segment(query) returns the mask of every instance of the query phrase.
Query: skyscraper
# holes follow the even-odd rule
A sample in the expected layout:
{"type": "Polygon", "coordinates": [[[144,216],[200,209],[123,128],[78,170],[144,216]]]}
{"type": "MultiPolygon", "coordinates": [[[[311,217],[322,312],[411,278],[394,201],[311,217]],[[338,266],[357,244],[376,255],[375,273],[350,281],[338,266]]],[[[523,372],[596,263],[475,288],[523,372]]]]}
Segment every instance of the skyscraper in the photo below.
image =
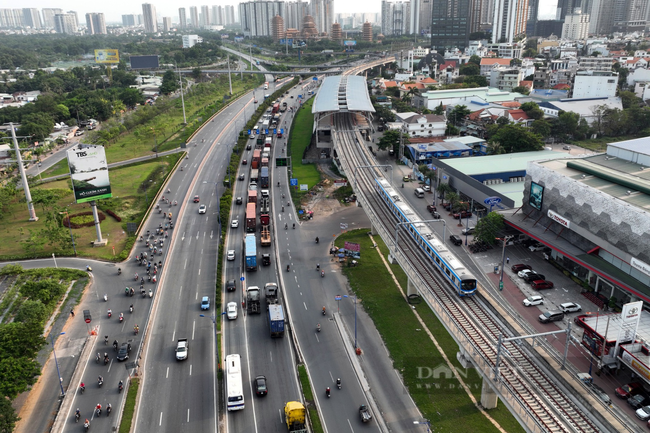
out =
{"type": "Polygon", "coordinates": [[[57,33],[66,34],[75,34],[77,30],[76,23],[76,16],[69,13],[65,14],[61,13],[62,14],[55,14],[53,19],[54,21],[54,28],[57,33]]]}
{"type": "Polygon", "coordinates": [[[156,10],[154,5],[149,3],[142,4],[144,25],[145,33],[158,33],[158,27],[156,10]]]}
{"type": "Polygon", "coordinates": [[[275,15],[285,16],[285,11],[286,3],[282,1],[254,1],[244,2],[239,4],[240,18],[240,23],[241,29],[245,36],[253,37],[264,36],[272,36],[272,31],[271,26],[272,20],[275,15]]]}
{"type": "Polygon", "coordinates": [[[231,25],[235,23],[236,22],[235,15],[235,9],[233,5],[226,5],[225,8],[225,20],[224,25],[231,25]]]}
{"type": "Polygon", "coordinates": [[[431,32],[432,47],[438,50],[454,48],[458,48],[462,50],[469,45],[470,15],[471,11],[470,4],[471,0],[433,0],[431,32]]]}
{"type": "Polygon", "coordinates": [[[310,0],[310,11],[319,33],[327,33],[329,32],[334,21],[334,0],[310,0]]]}
{"type": "Polygon", "coordinates": [[[72,15],[74,20],[74,27],[77,31],[79,28],[79,24],[77,12],[75,11],[70,10],[65,13],[72,15]]]}
{"type": "Polygon", "coordinates": [[[168,32],[172,30],[172,21],[171,17],[162,17],[163,29],[164,32],[168,32]]]}
{"type": "Polygon", "coordinates": [[[186,10],[184,7],[180,7],[182,8],[179,8],[179,26],[182,30],[187,28],[187,21],[186,10]]]}
{"type": "Polygon", "coordinates": [[[87,13],[86,16],[87,34],[91,35],[94,34],[107,34],[105,22],[104,15],[103,13],[87,13]]]}
{"type": "Polygon", "coordinates": [[[561,35],[562,39],[579,40],[587,39],[589,26],[589,16],[581,13],[581,8],[576,8],[572,14],[565,15],[565,17],[561,35]]]}
{"type": "Polygon", "coordinates": [[[40,15],[38,9],[34,8],[23,8],[23,25],[29,27],[33,29],[41,29],[42,25],[40,15]]]}
{"type": "Polygon", "coordinates": [[[492,39],[492,43],[505,42],[512,43],[515,37],[520,35],[525,34],[529,11],[528,6],[528,0],[496,0],[494,13],[492,39]]]}
{"type": "Polygon", "coordinates": [[[44,8],[41,10],[43,21],[43,26],[48,29],[51,29],[55,28],[54,16],[57,14],[62,14],[63,10],[59,8],[44,8]]]}
{"type": "Polygon", "coordinates": [[[198,10],[196,6],[190,6],[189,10],[191,26],[194,28],[198,28],[199,26],[199,21],[198,10]]]}
{"type": "Polygon", "coordinates": [[[133,14],[125,14],[127,15],[122,15],[122,23],[124,27],[135,27],[136,25],[137,19],[137,15],[133,14]]]}
{"type": "Polygon", "coordinates": [[[424,32],[428,33],[430,31],[432,18],[432,9],[434,0],[420,0],[419,23],[418,27],[420,32],[424,32]]]}
{"type": "Polygon", "coordinates": [[[382,0],[381,18],[382,22],[381,31],[386,36],[393,36],[406,35],[411,33],[410,27],[411,17],[411,3],[407,1],[405,2],[390,2],[386,0],[382,0]]]}
{"type": "Polygon", "coordinates": [[[589,15],[590,19],[589,34],[610,34],[614,25],[614,13],[617,3],[612,0],[584,0],[583,3],[582,12],[589,15]]]}
{"type": "Polygon", "coordinates": [[[210,18],[210,13],[209,9],[207,5],[203,5],[205,6],[201,6],[201,27],[206,27],[210,26],[211,23],[210,18]]]}
{"type": "Polygon", "coordinates": [[[0,28],[15,28],[22,27],[23,23],[23,13],[22,9],[16,9],[2,8],[0,11],[0,28]]]}
{"type": "Polygon", "coordinates": [[[566,16],[573,13],[574,8],[579,7],[581,3],[581,0],[558,0],[556,14],[556,20],[564,21],[566,16]]]}

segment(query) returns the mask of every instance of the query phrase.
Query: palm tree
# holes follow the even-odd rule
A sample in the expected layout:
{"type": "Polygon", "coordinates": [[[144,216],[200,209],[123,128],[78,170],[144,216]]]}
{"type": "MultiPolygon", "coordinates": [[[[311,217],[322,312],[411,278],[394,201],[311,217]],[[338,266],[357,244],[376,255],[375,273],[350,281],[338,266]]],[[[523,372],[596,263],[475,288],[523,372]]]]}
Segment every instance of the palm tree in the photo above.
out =
{"type": "Polygon", "coordinates": [[[448,196],[454,190],[446,183],[441,183],[437,186],[436,191],[441,194],[442,194],[442,203],[444,203],[446,196],[448,196]]]}

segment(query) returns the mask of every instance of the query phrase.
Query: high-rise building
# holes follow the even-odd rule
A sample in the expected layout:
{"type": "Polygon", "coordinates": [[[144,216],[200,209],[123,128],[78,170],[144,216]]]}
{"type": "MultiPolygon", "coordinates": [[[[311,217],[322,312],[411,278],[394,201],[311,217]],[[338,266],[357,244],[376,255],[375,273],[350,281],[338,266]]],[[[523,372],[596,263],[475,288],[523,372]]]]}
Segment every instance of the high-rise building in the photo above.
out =
{"type": "Polygon", "coordinates": [[[190,16],[191,27],[196,28],[198,28],[200,25],[199,21],[198,10],[196,6],[190,6],[189,10],[190,16]]]}
{"type": "Polygon", "coordinates": [[[529,11],[528,4],[528,0],[496,0],[494,13],[492,39],[493,43],[505,42],[512,43],[517,36],[525,34],[529,11]]]}
{"type": "Polygon", "coordinates": [[[87,13],[86,18],[87,34],[91,35],[94,34],[107,34],[104,15],[103,13],[87,13]]]}
{"type": "Polygon", "coordinates": [[[231,25],[236,23],[235,12],[235,7],[232,5],[226,5],[225,8],[225,20],[224,25],[231,25]]]}
{"type": "Polygon", "coordinates": [[[309,4],[300,0],[295,2],[287,2],[285,5],[285,15],[283,15],[284,22],[287,29],[296,29],[301,32],[304,16],[309,14],[308,8],[309,4]]]}
{"type": "Polygon", "coordinates": [[[362,41],[367,42],[372,42],[373,40],[373,34],[372,25],[371,23],[366,21],[363,25],[362,28],[362,41]]]}
{"type": "Polygon", "coordinates": [[[382,0],[381,19],[382,19],[381,32],[386,36],[392,36],[407,35],[411,33],[410,27],[411,17],[411,3],[408,1],[404,2],[400,1],[396,2],[390,2],[386,0],[382,0]]]}
{"type": "MultiPolygon", "coordinates": [[[[526,34],[530,36],[534,34],[535,30],[535,26],[538,20],[539,4],[539,0],[529,0],[528,7],[529,11],[528,12],[528,16],[526,24],[526,34]]],[[[558,4],[564,0],[558,0],[558,4]]]]}
{"type": "Polygon", "coordinates": [[[43,26],[47,29],[51,29],[55,28],[54,16],[57,14],[63,14],[63,10],[59,8],[44,8],[41,10],[43,21],[43,26]]]}
{"type": "Polygon", "coordinates": [[[186,10],[184,7],[180,7],[182,8],[179,8],[179,25],[180,29],[186,29],[187,27],[187,21],[186,10]]]}
{"type": "Polygon", "coordinates": [[[172,30],[172,18],[170,17],[162,17],[163,29],[164,32],[168,32],[172,30]]]}
{"type": "Polygon", "coordinates": [[[158,26],[156,10],[154,5],[149,3],[142,4],[143,14],[144,27],[145,33],[158,33],[158,26]]]}
{"type": "Polygon", "coordinates": [[[69,13],[64,14],[62,13],[54,15],[54,28],[57,33],[66,34],[75,34],[77,30],[76,21],[76,15],[69,13]]]}
{"type": "Polygon", "coordinates": [[[582,9],[583,13],[588,14],[590,18],[589,34],[608,34],[612,32],[614,25],[614,12],[618,2],[611,0],[584,0],[582,9]]]}
{"type": "Polygon", "coordinates": [[[22,9],[16,9],[2,8],[0,11],[0,28],[18,28],[23,26],[23,13],[22,9]]]}
{"type": "Polygon", "coordinates": [[[576,8],[572,14],[565,15],[564,22],[562,29],[562,39],[579,40],[587,39],[589,27],[589,15],[582,13],[580,8],[576,8]]]}
{"type": "Polygon", "coordinates": [[[79,29],[79,25],[78,16],[76,11],[68,11],[65,13],[73,15],[74,21],[74,27],[77,31],[79,29]]]}
{"type": "Polygon", "coordinates": [[[481,30],[481,14],[483,7],[483,3],[489,0],[471,0],[470,5],[470,13],[469,20],[470,18],[469,29],[470,33],[477,32],[481,30]]]}
{"type": "Polygon", "coordinates": [[[220,6],[213,5],[210,10],[210,22],[214,25],[223,25],[223,14],[222,7],[220,6]]]}
{"type": "Polygon", "coordinates": [[[564,21],[566,16],[572,14],[575,8],[580,7],[581,0],[558,0],[556,12],[556,20],[560,20],[564,21]]]}
{"type": "Polygon", "coordinates": [[[420,22],[421,4],[421,0],[410,0],[410,13],[409,28],[411,34],[420,34],[420,22]]]}
{"type": "Polygon", "coordinates": [[[494,15],[494,10],[495,0],[484,0],[481,5],[481,16],[480,20],[483,28],[491,28],[492,26],[494,15]]]}
{"type": "Polygon", "coordinates": [[[429,33],[430,32],[432,17],[432,9],[434,0],[420,0],[419,23],[419,32],[429,33]]]}
{"type": "Polygon", "coordinates": [[[284,39],[286,34],[285,30],[284,21],[282,17],[277,14],[272,20],[272,37],[275,43],[279,41],[279,40],[284,39]]]}
{"type": "Polygon", "coordinates": [[[251,37],[268,36],[272,36],[271,26],[272,18],[276,15],[285,16],[285,9],[286,3],[283,1],[252,1],[240,3],[239,6],[240,23],[241,29],[245,36],[251,37]]]}
{"type": "Polygon", "coordinates": [[[432,46],[434,49],[441,50],[455,48],[462,50],[469,45],[469,38],[470,14],[471,10],[470,5],[471,0],[433,0],[431,32],[432,46]]]}
{"type": "Polygon", "coordinates": [[[137,15],[135,14],[125,14],[127,15],[122,15],[122,25],[125,27],[135,27],[137,24],[137,15]]]}
{"type": "Polygon", "coordinates": [[[23,25],[30,28],[35,29],[41,29],[42,25],[40,15],[38,9],[34,8],[23,8],[23,25]]]}
{"type": "Polygon", "coordinates": [[[330,30],[334,20],[334,0],[310,0],[310,14],[313,18],[319,33],[326,33],[330,30]]]}
{"type": "Polygon", "coordinates": [[[209,27],[211,23],[210,18],[210,14],[209,7],[206,5],[202,6],[201,7],[201,21],[200,23],[201,27],[205,28],[209,27]]]}

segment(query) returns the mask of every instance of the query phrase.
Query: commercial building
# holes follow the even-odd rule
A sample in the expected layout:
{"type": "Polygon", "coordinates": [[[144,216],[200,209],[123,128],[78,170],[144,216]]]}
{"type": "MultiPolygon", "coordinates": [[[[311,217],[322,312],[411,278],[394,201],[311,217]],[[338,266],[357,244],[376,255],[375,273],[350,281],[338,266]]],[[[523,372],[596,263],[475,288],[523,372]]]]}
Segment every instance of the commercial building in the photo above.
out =
{"type": "Polygon", "coordinates": [[[144,3],[146,4],[142,4],[143,13],[144,27],[145,33],[158,33],[158,26],[156,10],[154,5],[149,3],[144,3]]]}
{"type": "Polygon", "coordinates": [[[526,33],[526,25],[528,18],[528,0],[495,0],[494,17],[493,24],[492,43],[506,42],[510,43],[514,42],[515,37],[522,35],[526,33]]]}
{"type": "Polygon", "coordinates": [[[386,36],[395,36],[406,35],[412,33],[410,25],[411,21],[411,1],[404,1],[390,2],[386,0],[382,0],[382,21],[381,32],[386,36]]]}
{"type": "Polygon", "coordinates": [[[285,14],[285,2],[281,1],[251,1],[249,2],[243,2],[239,4],[241,31],[248,37],[272,36],[272,20],[274,16],[279,15],[283,17],[285,14]]]}
{"type": "Polygon", "coordinates": [[[91,35],[96,34],[107,34],[105,19],[103,13],[86,13],[86,30],[87,34],[91,35]]]}
{"type": "Polygon", "coordinates": [[[578,71],[575,76],[572,91],[572,98],[576,99],[595,98],[601,98],[616,97],[618,78],[618,72],[611,72],[587,70],[588,71],[578,71]]]}
{"type": "Polygon", "coordinates": [[[190,48],[197,44],[198,43],[202,43],[203,39],[197,35],[184,35],[183,34],[182,39],[183,48],[190,48]]]}
{"type": "Polygon", "coordinates": [[[56,14],[54,17],[54,28],[57,33],[66,34],[74,34],[77,32],[76,21],[76,15],[67,13],[69,14],[56,14]]]}
{"type": "Polygon", "coordinates": [[[608,98],[567,99],[562,99],[555,101],[545,101],[538,104],[541,110],[549,117],[557,118],[562,111],[573,112],[579,115],[581,119],[585,119],[592,126],[598,119],[597,108],[612,109],[622,110],[622,103],[620,97],[610,97],[608,98]]]}
{"type": "Polygon", "coordinates": [[[463,51],[469,44],[471,6],[470,6],[471,0],[456,0],[438,1],[434,0],[432,8],[431,35],[431,44],[433,48],[439,51],[457,48],[463,51]]]}
{"type": "Polygon", "coordinates": [[[497,103],[512,102],[525,96],[523,94],[504,91],[495,88],[487,87],[479,87],[481,88],[463,89],[441,90],[430,91],[424,92],[419,95],[414,95],[412,101],[412,105],[419,108],[426,108],[433,111],[441,104],[447,107],[452,107],[458,105],[466,105],[471,111],[483,108],[492,103],[497,103]]]}
{"type": "Polygon", "coordinates": [[[210,14],[209,9],[207,5],[203,5],[202,7],[201,5],[201,12],[199,17],[200,27],[205,28],[207,28],[212,24],[210,20],[210,14]]]}
{"type": "Polygon", "coordinates": [[[589,14],[582,14],[582,13],[580,8],[576,8],[573,14],[569,15],[566,15],[562,30],[562,39],[579,40],[587,39],[589,28],[589,14]]]}

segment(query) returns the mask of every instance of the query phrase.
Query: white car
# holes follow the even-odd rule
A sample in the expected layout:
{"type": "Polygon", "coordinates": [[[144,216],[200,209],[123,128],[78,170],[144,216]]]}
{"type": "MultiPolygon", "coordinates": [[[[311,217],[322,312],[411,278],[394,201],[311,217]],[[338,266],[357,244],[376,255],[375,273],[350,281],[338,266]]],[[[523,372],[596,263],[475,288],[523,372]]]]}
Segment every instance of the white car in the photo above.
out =
{"type": "Polygon", "coordinates": [[[567,303],[564,303],[560,304],[560,309],[565,313],[567,313],[578,312],[582,310],[581,306],[576,303],[571,302],[567,303]]]}
{"type": "Polygon", "coordinates": [[[538,245],[530,245],[528,249],[532,252],[543,251],[546,247],[547,246],[540,244],[536,244],[538,245]]]}
{"type": "Polygon", "coordinates": [[[227,316],[229,320],[233,320],[237,318],[238,313],[237,312],[237,303],[235,302],[229,302],[227,305],[227,316]]]}
{"type": "Polygon", "coordinates": [[[650,419],[650,406],[644,406],[636,410],[636,417],[644,421],[650,419]]]}
{"type": "Polygon", "coordinates": [[[235,219],[231,221],[231,228],[238,228],[239,224],[238,219],[235,219]]]}
{"type": "Polygon", "coordinates": [[[234,261],[235,259],[235,250],[228,250],[227,253],[227,260],[230,261],[234,261]]]}
{"type": "Polygon", "coordinates": [[[429,185],[422,185],[422,187],[420,187],[424,190],[422,191],[429,192],[431,191],[431,189],[429,185]]]}
{"type": "Polygon", "coordinates": [[[207,206],[204,204],[203,204],[199,206],[198,213],[201,214],[205,214],[207,209],[207,206]]]}
{"type": "Polygon", "coordinates": [[[518,272],[518,276],[521,278],[524,278],[528,273],[535,272],[531,269],[525,269],[518,272]]]}
{"type": "Polygon", "coordinates": [[[543,302],[543,297],[541,296],[536,295],[530,297],[523,300],[523,305],[528,307],[529,306],[541,305],[545,302],[543,302]]]}

